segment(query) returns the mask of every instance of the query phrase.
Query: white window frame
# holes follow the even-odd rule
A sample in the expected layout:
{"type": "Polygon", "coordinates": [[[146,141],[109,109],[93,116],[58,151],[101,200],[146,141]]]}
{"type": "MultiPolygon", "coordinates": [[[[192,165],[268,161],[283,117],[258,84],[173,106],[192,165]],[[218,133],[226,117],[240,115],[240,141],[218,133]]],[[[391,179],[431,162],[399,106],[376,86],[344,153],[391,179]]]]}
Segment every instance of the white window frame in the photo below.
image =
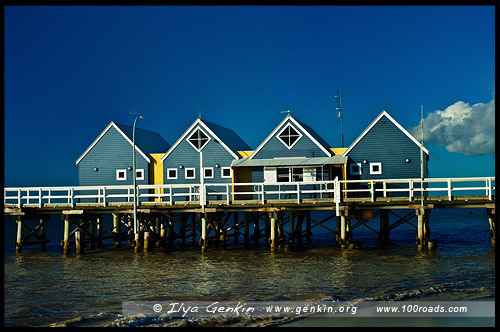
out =
{"type": "Polygon", "coordinates": [[[174,180],[178,179],[178,169],[176,168],[167,168],[167,179],[170,180],[174,180]],[[170,172],[173,171],[175,171],[175,176],[170,176],[170,172]]]}
{"type": "Polygon", "coordinates": [[[362,164],[360,163],[351,163],[350,166],[350,175],[362,175],[362,164]],[[357,166],[359,167],[359,171],[357,172],[356,173],[353,169],[353,166],[357,166]]]}
{"type": "Polygon", "coordinates": [[[212,167],[204,167],[203,170],[203,175],[205,179],[210,178],[214,178],[214,168],[212,167]],[[207,176],[206,173],[207,170],[210,170],[211,172],[211,176],[207,176]]]}
{"type": "Polygon", "coordinates": [[[144,180],[145,178],[145,173],[144,169],[136,169],[136,180],[144,180]],[[137,176],[138,171],[139,172],[141,173],[141,176],[137,176]]]}
{"type": "Polygon", "coordinates": [[[374,175],[378,175],[382,174],[382,163],[380,162],[376,162],[374,163],[370,163],[370,174],[374,175]],[[379,167],[379,171],[374,171],[373,168],[374,166],[378,166],[379,167]]]}
{"type": "Polygon", "coordinates": [[[185,168],[185,179],[196,179],[196,168],[185,168]],[[188,171],[189,171],[192,170],[193,172],[193,177],[188,177],[187,175],[188,171]]]}
{"type": "Polygon", "coordinates": [[[117,169],[116,172],[116,181],[126,181],[127,179],[127,170],[125,169],[117,169]],[[124,177],[119,176],[123,171],[124,177]]]}
{"type": "Polygon", "coordinates": [[[221,178],[232,178],[232,168],[230,167],[221,167],[221,178]],[[229,170],[229,176],[224,176],[224,172],[225,170],[229,170]]]}
{"type": "Polygon", "coordinates": [[[280,130],[276,136],[276,137],[282,144],[290,150],[292,149],[294,145],[298,143],[298,142],[303,136],[303,134],[296,128],[290,123],[288,123],[281,131],[280,130]],[[299,136],[296,141],[289,146],[288,147],[287,143],[282,140],[280,136],[288,127],[291,127],[294,131],[298,133],[299,136]]]}
{"type": "Polygon", "coordinates": [[[208,144],[211,140],[211,137],[199,126],[197,126],[195,130],[193,130],[190,134],[186,139],[186,140],[197,152],[201,152],[208,144]],[[194,133],[198,131],[199,129],[208,139],[206,143],[199,149],[190,141],[191,136],[192,137],[194,133]]]}

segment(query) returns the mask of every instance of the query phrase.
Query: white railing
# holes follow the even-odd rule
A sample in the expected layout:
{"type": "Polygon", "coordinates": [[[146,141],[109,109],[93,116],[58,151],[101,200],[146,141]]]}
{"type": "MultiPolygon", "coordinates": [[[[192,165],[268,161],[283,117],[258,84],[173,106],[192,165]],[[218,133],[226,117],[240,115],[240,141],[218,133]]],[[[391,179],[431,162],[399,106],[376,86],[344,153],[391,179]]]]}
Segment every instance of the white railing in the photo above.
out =
{"type": "MultiPolygon", "coordinates": [[[[495,177],[476,177],[472,178],[439,178],[415,179],[355,180],[344,180],[280,183],[218,183],[175,185],[137,185],[138,204],[149,202],[172,205],[179,201],[190,202],[200,202],[205,205],[215,201],[222,202],[229,205],[236,201],[251,200],[264,204],[271,200],[291,200],[299,204],[305,199],[330,199],[337,205],[344,200],[358,198],[374,201],[378,198],[400,196],[412,201],[421,197],[442,196],[451,201],[453,197],[464,196],[482,196],[492,200],[495,193],[495,177]]],[[[4,205],[10,204],[20,207],[28,205],[41,207],[53,204],[65,204],[73,207],[82,203],[92,203],[107,206],[113,203],[133,203],[133,186],[129,185],[122,186],[92,186],[4,188],[4,205]]]]}

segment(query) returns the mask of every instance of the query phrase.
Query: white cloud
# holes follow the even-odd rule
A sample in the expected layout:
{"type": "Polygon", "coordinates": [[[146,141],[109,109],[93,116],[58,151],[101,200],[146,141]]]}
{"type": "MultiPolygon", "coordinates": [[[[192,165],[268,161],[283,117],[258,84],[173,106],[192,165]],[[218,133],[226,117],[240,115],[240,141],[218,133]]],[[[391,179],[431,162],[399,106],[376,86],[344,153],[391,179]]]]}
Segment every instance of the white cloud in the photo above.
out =
{"type": "MultiPolygon", "coordinates": [[[[448,151],[460,153],[467,155],[473,155],[494,154],[495,150],[495,101],[494,97],[488,104],[480,103],[471,105],[460,100],[443,111],[439,110],[428,114],[424,121],[424,146],[426,142],[436,145],[445,145],[448,151]]],[[[419,125],[410,129],[411,134],[420,141],[421,139],[421,122],[419,125]]]]}

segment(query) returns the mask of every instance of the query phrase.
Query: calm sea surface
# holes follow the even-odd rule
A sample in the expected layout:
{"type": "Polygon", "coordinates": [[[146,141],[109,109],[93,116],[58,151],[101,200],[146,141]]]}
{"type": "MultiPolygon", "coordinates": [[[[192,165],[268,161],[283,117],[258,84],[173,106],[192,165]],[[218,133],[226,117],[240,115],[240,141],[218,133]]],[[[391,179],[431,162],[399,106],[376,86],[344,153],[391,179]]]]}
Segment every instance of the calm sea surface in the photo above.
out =
{"type": "MultiPolygon", "coordinates": [[[[362,241],[362,250],[343,250],[333,247],[333,234],[314,234],[312,247],[290,252],[271,253],[263,246],[257,249],[230,248],[226,250],[210,250],[203,256],[198,249],[176,249],[164,252],[158,250],[146,253],[136,253],[123,242],[124,248],[116,249],[109,245],[77,256],[73,253],[64,257],[59,242],[62,236],[62,227],[57,218],[50,227],[48,251],[43,253],[36,247],[25,247],[21,254],[16,254],[12,243],[15,238],[15,224],[10,218],[5,218],[4,273],[4,323],[8,326],[45,326],[70,319],[78,326],[137,326],[155,325],[147,320],[124,320],[121,304],[125,301],[248,301],[355,300],[420,300],[465,301],[495,297],[495,251],[491,248],[488,219],[483,209],[443,209],[433,211],[430,216],[431,239],[438,240],[438,250],[418,252],[415,242],[416,229],[406,224],[391,231],[390,245],[381,248],[374,232],[362,226],[354,230],[354,240],[362,241]]],[[[378,230],[378,219],[367,224],[378,230]]]]}

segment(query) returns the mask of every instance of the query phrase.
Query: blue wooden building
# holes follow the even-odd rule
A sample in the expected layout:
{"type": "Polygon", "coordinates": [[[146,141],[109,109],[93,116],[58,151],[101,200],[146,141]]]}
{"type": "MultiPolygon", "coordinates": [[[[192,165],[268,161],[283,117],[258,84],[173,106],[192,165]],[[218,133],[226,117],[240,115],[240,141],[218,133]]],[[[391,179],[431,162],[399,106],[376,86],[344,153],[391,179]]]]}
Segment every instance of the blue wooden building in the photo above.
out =
{"type": "MultiPolygon", "coordinates": [[[[421,151],[420,142],[406,130],[384,110],[375,119],[346,150],[343,155],[348,157],[347,179],[354,179],[371,180],[382,179],[415,178],[420,178],[421,174],[421,168],[420,155],[421,151]]],[[[428,171],[429,151],[423,146],[424,157],[423,162],[424,177],[428,177],[428,171]]]]}
{"type": "MultiPolygon", "coordinates": [[[[312,188],[317,189],[313,182],[330,180],[336,177],[343,180],[344,168],[348,157],[336,153],[330,148],[328,143],[322,138],[309,126],[288,114],[248,158],[233,161],[232,167],[235,173],[235,182],[252,182],[265,184],[295,182],[309,183],[312,188]]],[[[287,197],[275,197],[279,198],[289,198],[287,197]]]]}
{"type": "MultiPolygon", "coordinates": [[[[250,147],[232,130],[224,127],[198,118],[183,134],[169,150],[165,153],[161,159],[163,166],[163,174],[164,184],[186,184],[233,183],[233,173],[231,165],[234,160],[239,160],[250,147]]],[[[217,188],[211,188],[211,190],[217,190],[217,188]]]]}
{"type": "MultiPolygon", "coordinates": [[[[116,123],[112,121],[109,124],[77,160],[79,185],[84,186],[125,185],[132,185],[133,181],[132,172],[133,168],[133,127],[116,123]]],[[[153,154],[166,151],[170,146],[158,133],[142,129],[136,127],[135,131],[137,184],[154,184],[157,180],[154,175],[154,169],[157,164],[153,154]]]]}

